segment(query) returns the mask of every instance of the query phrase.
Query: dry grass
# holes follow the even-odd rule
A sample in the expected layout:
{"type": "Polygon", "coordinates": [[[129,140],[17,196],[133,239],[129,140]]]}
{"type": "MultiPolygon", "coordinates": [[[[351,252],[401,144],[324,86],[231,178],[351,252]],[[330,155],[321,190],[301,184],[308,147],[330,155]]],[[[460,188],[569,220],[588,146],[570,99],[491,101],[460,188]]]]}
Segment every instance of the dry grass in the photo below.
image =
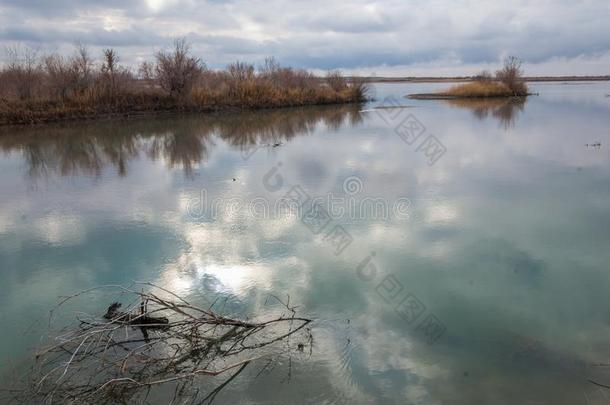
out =
{"type": "Polygon", "coordinates": [[[502,69],[497,71],[494,79],[489,71],[483,71],[474,76],[474,81],[454,86],[448,90],[443,92],[437,93],[411,94],[408,98],[419,99],[443,99],[476,98],[513,97],[524,97],[529,95],[528,88],[523,79],[523,74],[522,63],[518,57],[510,56],[505,59],[502,69]]]}
{"type": "Polygon", "coordinates": [[[505,59],[503,67],[496,72],[495,82],[490,73],[485,71],[476,76],[475,81],[470,83],[454,86],[443,94],[450,97],[463,98],[513,97],[528,96],[528,89],[523,80],[523,74],[522,63],[520,59],[514,56],[510,56],[505,59]]]}
{"type": "Polygon", "coordinates": [[[114,50],[104,49],[102,63],[96,64],[85,47],[79,46],[74,54],[68,57],[55,54],[39,57],[31,51],[16,48],[11,50],[10,61],[0,72],[0,125],[16,125],[147,113],[175,111],[216,111],[230,109],[253,109],[358,102],[364,101],[366,97],[365,83],[348,81],[335,71],[323,80],[306,71],[281,66],[271,58],[257,70],[253,65],[241,62],[232,63],[223,71],[209,71],[203,62],[190,55],[190,47],[183,41],[176,41],[173,49],[156,53],[156,62],[145,62],[140,67],[138,77],[126,68],[119,65],[119,57],[114,50]]]}
{"type": "Polygon", "coordinates": [[[480,98],[513,96],[513,92],[504,84],[499,82],[492,82],[477,81],[458,85],[452,87],[443,93],[443,95],[460,98],[480,98]]]}

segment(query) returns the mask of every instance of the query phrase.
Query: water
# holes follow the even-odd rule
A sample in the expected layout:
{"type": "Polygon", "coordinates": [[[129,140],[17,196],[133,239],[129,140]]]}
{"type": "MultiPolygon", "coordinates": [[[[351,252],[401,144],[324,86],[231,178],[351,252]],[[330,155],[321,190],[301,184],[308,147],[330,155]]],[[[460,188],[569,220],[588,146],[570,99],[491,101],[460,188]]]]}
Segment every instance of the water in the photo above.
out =
{"type": "MultiPolygon", "coordinates": [[[[60,296],[98,285],[151,281],[199,302],[222,296],[233,311],[248,315],[260,313],[269,294],[290,298],[301,314],[315,318],[313,356],[293,359],[289,378],[287,361],[256,377],[260,365],[241,375],[217,397],[220,403],[360,403],[469,404],[473,403],[588,404],[610,403],[610,392],[589,383],[587,378],[610,385],[610,370],[595,363],[610,363],[610,272],[610,100],[608,83],[533,84],[538,95],[524,103],[469,103],[407,100],[402,95],[440,89],[446,84],[376,84],[376,101],[362,106],[322,107],[211,116],[177,116],[8,130],[0,138],[0,321],[3,326],[0,360],[4,374],[23,364],[44,333],[49,310],[60,296]],[[278,210],[277,201],[296,187],[326,207],[328,215],[306,224],[289,212],[278,210]],[[325,234],[344,229],[344,246],[325,234]],[[396,105],[412,108],[380,108],[396,105]]],[[[108,302],[87,302],[86,309],[103,311],[108,302]]]]}

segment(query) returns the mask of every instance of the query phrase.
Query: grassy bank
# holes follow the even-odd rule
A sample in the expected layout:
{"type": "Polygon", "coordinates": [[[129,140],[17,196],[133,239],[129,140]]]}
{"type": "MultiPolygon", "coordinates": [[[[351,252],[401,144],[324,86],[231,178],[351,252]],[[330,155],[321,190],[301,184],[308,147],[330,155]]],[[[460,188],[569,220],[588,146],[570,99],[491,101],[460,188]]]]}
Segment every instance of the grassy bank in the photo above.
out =
{"type": "Polygon", "coordinates": [[[157,91],[153,88],[137,93],[126,92],[111,100],[97,97],[85,97],[62,100],[37,99],[25,100],[0,100],[0,125],[12,125],[35,124],[64,121],[137,116],[151,114],[175,112],[208,112],[300,106],[349,103],[363,101],[364,97],[359,89],[350,87],[340,91],[329,89],[322,85],[317,88],[307,89],[269,89],[257,83],[245,86],[246,88],[238,94],[232,94],[224,91],[214,92],[200,91],[186,98],[177,98],[157,91]]]}
{"type": "Polygon", "coordinates": [[[0,72],[0,125],[16,125],[149,114],[164,112],[199,112],[270,108],[360,102],[365,100],[366,87],[362,82],[345,79],[339,72],[332,72],[322,79],[304,70],[282,67],[272,59],[268,59],[258,69],[250,64],[238,62],[231,64],[224,70],[209,70],[200,59],[191,55],[189,47],[184,41],[176,41],[172,49],[156,53],[154,62],[143,62],[136,73],[118,63],[118,56],[114,50],[106,49],[100,62],[96,62],[85,47],[79,46],[74,54],[68,57],[55,54],[39,57],[29,50],[15,49],[9,51],[9,62],[0,72]]]}

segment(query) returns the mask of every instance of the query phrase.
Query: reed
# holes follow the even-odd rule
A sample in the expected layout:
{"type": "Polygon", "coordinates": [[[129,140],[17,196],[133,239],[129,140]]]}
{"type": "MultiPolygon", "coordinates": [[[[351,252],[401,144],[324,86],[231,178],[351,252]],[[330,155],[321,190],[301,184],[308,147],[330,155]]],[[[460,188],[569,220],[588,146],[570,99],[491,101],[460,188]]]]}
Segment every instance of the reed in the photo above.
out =
{"type": "Polygon", "coordinates": [[[476,81],[454,86],[444,92],[443,94],[449,96],[459,98],[475,98],[498,97],[505,97],[513,95],[512,91],[503,83],[499,82],[489,82],[476,81]]]}
{"type": "Polygon", "coordinates": [[[477,98],[500,97],[522,97],[528,95],[528,88],[523,79],[523,75],[522,62],[516,57],[510,56],[505,59],[503,67],[495,73],[495,81],[492,77],[491,73],[484,71],[475,76],[473,82],[468,83],[455,86],[441,94],[446,96],[458,98],[477,98]]]}
{"type": "Polygon", "coordinates": [[[483,71],[472,77],[472,82],[456,85],[442,92],[434,93],[410,94],[408,98],[417,99],[439,100],[450,99],[503,98],[525,97],[530,94],[523,77],[522,63],[517,57],[511,56],[505,59],[503,67],[495,73],[495,78],[487,71],[483,71]]]}
{"type": "Polygon", "coordinates": [[[155,60],[142,63],[137,74],[119,64],[120,57],[114,49],[104,49],[101,64],[94,61],[86,47],[79,45],[72,56],[55,54],[39,56],[28,49],[12,48],[9,54],[9,63],[0,70],[0,125],[36,124],[46,122],[119,116],[147,113],[182,111],[201,112],[234,109],[254,109],[325,104],[360,102],[366,99],[366,84],[355,81],[349,81],[338,72],[333,72],[325,78],[316,77],[308,71],[281,66],[273,59],[267,59],[264,65],[256,69],[253,65],[242,62],[231,63],[225,70],[216,71],[208,69],[202,61],[192,55],[188,44],[183,40],[176,40],[173,48],[155,53],[155,60]]]}

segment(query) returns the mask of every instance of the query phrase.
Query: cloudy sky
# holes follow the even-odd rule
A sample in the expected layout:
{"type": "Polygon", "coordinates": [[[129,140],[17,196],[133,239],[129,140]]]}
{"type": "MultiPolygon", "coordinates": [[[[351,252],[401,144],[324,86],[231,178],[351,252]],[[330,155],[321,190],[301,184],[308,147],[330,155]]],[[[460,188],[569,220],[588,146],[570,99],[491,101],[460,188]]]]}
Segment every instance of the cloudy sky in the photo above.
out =
{"type": "Polygon", "coordinates": [[[518,55],[525,61],[527,74],[610,74],[610,2],[606,0],[548,0],[501,2],[477,0],[401,0],[377,1],[355,0],[347,1],[325,0],[296,1],[276,0],[106,0],[0,0],[0,46],[22,43],[45,51],[69,52],[76,40],[89,45],[95,52],[104,46],[118,48],[124,63],[134,65],[171,43],[172,38],[184,36],[192,43],[194,52],[214,69],[239,59],[256,63],[271,55],[284,64],[315,70],[340,69],[350,73],[386,75],[456,75],[473,73],[483,68],[495,69],[502,58],[509,54],[518,55]]]}

